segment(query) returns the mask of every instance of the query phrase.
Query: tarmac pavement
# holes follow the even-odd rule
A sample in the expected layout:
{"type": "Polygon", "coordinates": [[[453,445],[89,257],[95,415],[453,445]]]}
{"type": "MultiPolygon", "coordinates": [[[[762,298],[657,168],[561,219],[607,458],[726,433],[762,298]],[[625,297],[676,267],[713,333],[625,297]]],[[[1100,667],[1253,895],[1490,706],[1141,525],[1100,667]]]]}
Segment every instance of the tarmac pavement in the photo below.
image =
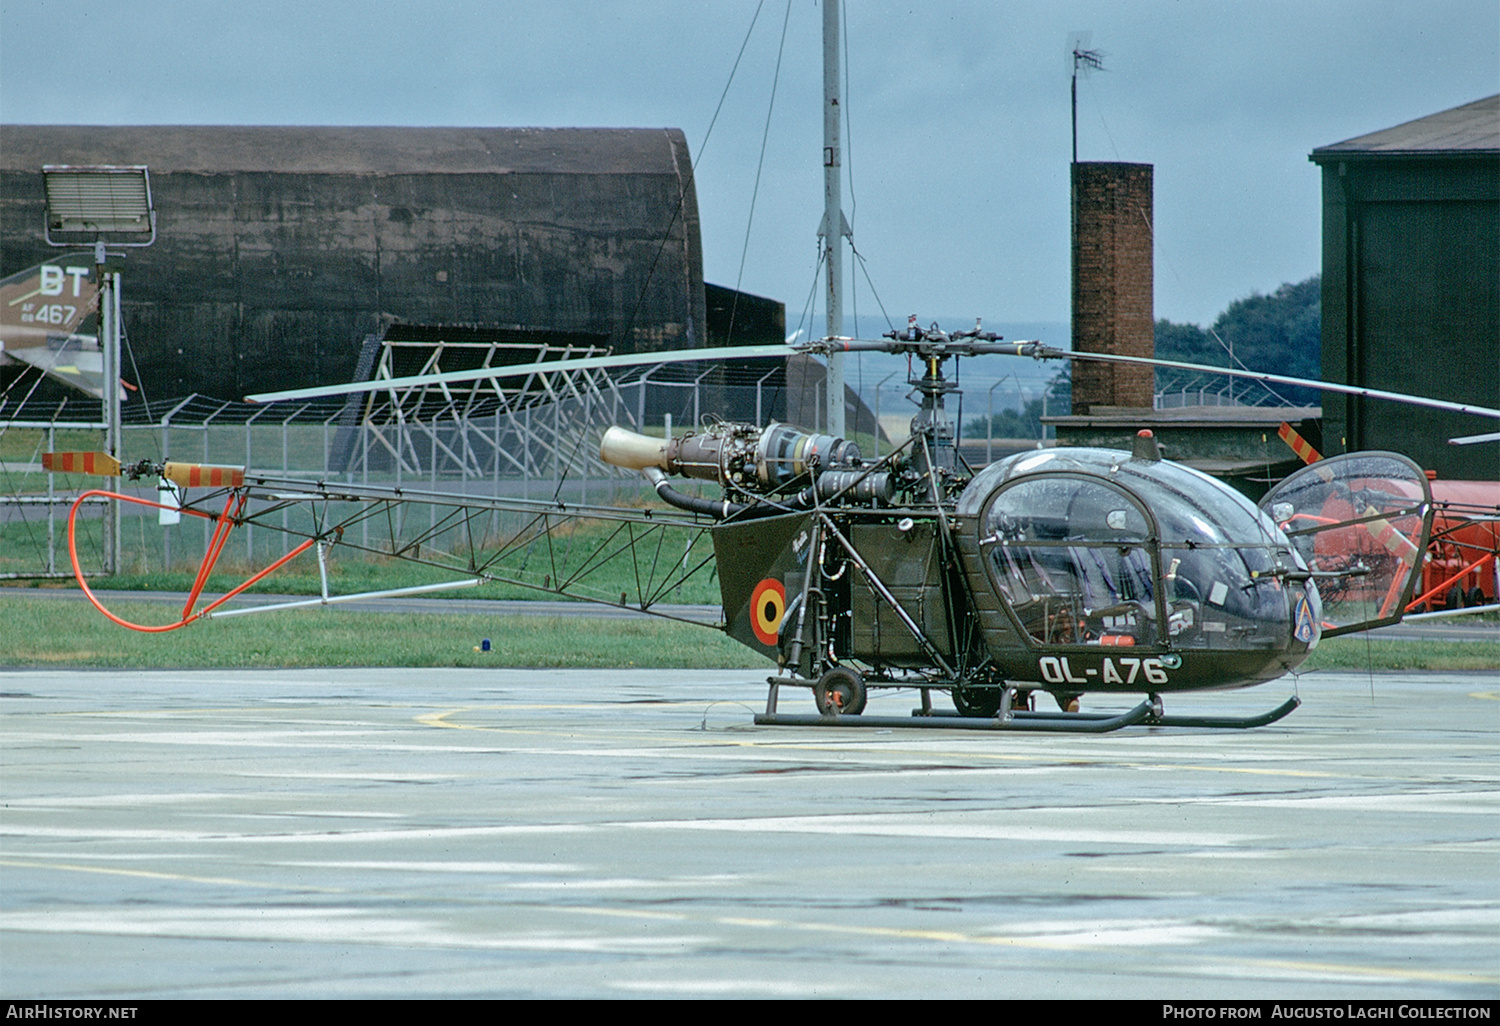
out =
{"type": "MultiPolygon", "coordinates": [[[[0,671],[0,993],[11,999],[395,997],[969,997],[1379,999],[1495,1000],[1500,986],[1500,674],[1312,674],[1251,690],[1167,698],[1168,713],[1253,714],[1298,693],[1304,705],[1277,725],[1247,731],[1132,728],[1102,737],[753,726],[766,686],[754,671],[494,670],[0,671]]],[[[915,695],[878,693],[871,714],[905,715],[915,695]]],[[[782,710],[811,709],[811,698],[783,689],[782,710]]]]}

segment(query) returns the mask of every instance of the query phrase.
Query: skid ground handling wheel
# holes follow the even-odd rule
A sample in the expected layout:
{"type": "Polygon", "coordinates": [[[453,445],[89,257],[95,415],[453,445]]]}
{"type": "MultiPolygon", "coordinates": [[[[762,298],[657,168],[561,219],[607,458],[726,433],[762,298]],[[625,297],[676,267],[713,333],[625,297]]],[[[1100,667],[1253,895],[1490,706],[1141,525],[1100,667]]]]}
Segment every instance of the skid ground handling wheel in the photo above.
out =
{"type": "Polygon", "coordinates": [[[867,700],[867,692],[861,675],[854,671],[843,667],[837,667],[824,674],[813,687],[814,702],[820,716],[857,715],[863,713],[867,700]]]}
{"type": "MultiPolygon", "coordinates": [[[[846,667],[835,667],[810,685],[805,677],[771,677],[766,710],[753,718],[758,726],[817,726],[889,728],[912,728],[1075,733],[1105,733],[1131,726],[1243,729],[1268,725],[1281,719],[1300,706],[1300,698],[1293,696],[1269,712],[1247,717],[1176,716],[1165,714],[1160,696],[1152,693],[1136,706],[1121,713],[1090,713],[1074,711],[1031,711],[1024,692],[1018,694],[1016,688],[994,689],[1012,700],[1000,700],[997,711],[986,716],[988,702],[981,708],[966,695],[959,698],[967,712],[946,713],[932,709],[929,692],[948,688],[919,688],[923,693],[922,708],[913,710],[909,717],[862,715],[867,701],[867,684],[858,672],[846,667]],[[817,715],[778,713],[777,708],[780,686],[812,687],[817,715]]],[[[1068,707],[1076,709],[1076,696],[1069,695],[1068,707]]]]}

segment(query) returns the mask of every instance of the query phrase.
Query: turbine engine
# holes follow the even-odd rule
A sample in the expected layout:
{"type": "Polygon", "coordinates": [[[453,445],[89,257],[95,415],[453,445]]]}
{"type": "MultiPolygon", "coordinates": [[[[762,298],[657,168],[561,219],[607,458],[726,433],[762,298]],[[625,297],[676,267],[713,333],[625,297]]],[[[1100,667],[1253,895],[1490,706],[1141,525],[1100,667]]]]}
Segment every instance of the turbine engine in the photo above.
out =
{"type": "Polygon", "coordinates": [[[617,427],[608,428],[602,439],[600,454],[603,461],[622,468],[642,470],[653,466],[665,472],[695,479],[712,481],[749,492],[764,493],[774,491],[802,474],[834,468],[857,468],[863,465],[857,445],[846,440],[804,432],[775,422],[762,429],[753,425],[726,423],[706,431],[665,440],[645,436],[617,427]]]}
{"type": "MultiPolygon", "coordinates": [[[[775,422],[763,428],[748,424],[725,423],[672,439],[651,438],[619,427],[609,427],[601,441],[600,456],[603,461],[618,467],[643,471],[667,501],[676,502],[660,487],[665,473],[715,482],[733,492],[758,496],[774,494],[798,478],[808,474],[816,483],[816,495],[826,499],[842,492],[849,500],[889,502],[893,483],[888,473],[869,473],[856,445],[845,439],[803,431],[775,422]]],[[[810,487],[799,494],[792,504],[810,504],[814,495],[810,487]]]]}

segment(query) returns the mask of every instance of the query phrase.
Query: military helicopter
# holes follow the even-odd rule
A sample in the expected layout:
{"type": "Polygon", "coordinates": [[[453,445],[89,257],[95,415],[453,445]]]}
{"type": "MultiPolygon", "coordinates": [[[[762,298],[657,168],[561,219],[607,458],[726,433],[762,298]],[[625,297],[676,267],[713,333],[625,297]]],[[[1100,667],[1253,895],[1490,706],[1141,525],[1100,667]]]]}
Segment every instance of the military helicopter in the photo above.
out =
{"type": "Polygon", "coordinates": [[[836,340],[838,348],[909,355],[924,369],[911,383],[922,398],[907,444],[879,460],[866,462],[849,442],[774,425],[718,424],[667,442],[611,428],[600,450],[606,462],[643,471],[664,501],[717,518],[713,533],[729,636],[778,661],[762,723],[854,722],[873,687],[920,688],[923,706],[913,720],[859,717],[860,724],[982,725],[1015,729],[1105,731],[1132,724],[1246,727],[1273,722],[1296,708],[1295,697],[1266,715],[1241,719],[1167,716],[1159,696],[1172,692],[1251,686],[1292,672],[1323,637],[1398,621],[1431,528],[1431,496],[1423,471],[1397,454],[1361,453],[1325,461],[1286,479],[1258,507],[1216,479],[1164,459],[1150,431],[1141,431],[1132,450],[1059,448],[1020,453],[973,474],[959,455],[943,401],[956,387],[942,375],[945,360],[994,353],[1038,355],[1037,343],[1004,343],[992,333],[919,328],[915,321],[877,341],[836,340]],[[1144,693],[1147,701],[1121,716],[1078,713],[1085,692],[1144,693]],[[778,712],[778,688],[810,686],[818,714],[810,717],[778,712]],[[726,497],[713,503],[671,489],[667,474],[716,481],[726,497]],[[948,692],[960,716],[937,715],[929,697],[933,690],[948,692]],[[1034,710],[1035,692],[1051,693],[1059,712],[1034,710]]]}
{"type": "MultiPolygon", "coordinates": [[[[996,354],[1077,359],[1083,356],[974,329],[950,333],[909,320],[907,328],[872,340],[822,339],[791,348],[801,352],[876,351],[906,355],[921,371],[909,381],[921,399],[907,442],[879,459],[866,460],[852,442],[778,423],[762,426],[709,419],[684,435],[658,439],[613,426],[599,440],[604,462],[640,472],[669,509],[594,507],[277,478],[236,468],[144,463],[104,471],[211,489],[182,508],[219,525],[180,622],[160,627],[123,626],[165,631],[216,614],[226,599],[305,550],[347,544],[346,527],[410,502],[442,506],[448,527],[503,509],[527,516],[526,524],[482,561],[445,564],[465,575],[445,588],[498,580],[674,617],[659,605],[700,568],[716,566],[726,634],[777,663],[760,724],[1105,732],[1132,725],[1245,728],[1276,722],[1298,706],[1296,696],[1258,717],[1204,717],[1166,714],[1164,694],[1257,685],[1294,671],[1322,638],[1397,622],[1407,607],[1434,521],[1431,490],[1422,469],[1395,453],[1354,453],[1311,464],[1280,483],[1257,505],[1216,479],[1165,459],[1149,431],[1140,432],[1131,449],[1055,448],[1024,452],[973,472],[958,451],[944,402],[958,387],[943,374],[946,361],[996,354]],[[277,526],[270,514],[294,503],[326,510],[295,550],[235,591],[200,610],[195,603],[229,528],[244,522],[277,526]],[[538,545],[553,546],[559,525],[582,518],[614,525],[608,539],[586,563],[631,559],[641,585],[635,597],[589,594],[583,570],[540,574],[525,564],[538,545]],[[863,716],[871,689],[916,689],[922,702],[911,717],[863,716]],[[1084,693],[1141,694],[1143,701],[1123,714],[1079,712],[1084,693]],[[785,713],[777,707],[784,686],[810,689],[815,713],[785,713]],[[669,529],[690,535],[681,563],[657,558],[669,529]],[[706,498],[674,489],[672,475],[719,485],[720,498],[706,498]],[[954,713],[933,707],[934,691],[950,696],[954,713]],[[706,533],[713,555],[687,556],[706,533]],[[1053,697],[1057,711],[1035,709],[1038,692],[1053,697]],[[354,510],[338,516],[325,513],[341,502],[354,510]]],[[[513,376],[539,372],[522,366],[248,397],[267,401],[431,384],[440,378],[513,376]]],[[[679,353],[671,359],[787,354],[787,346],[679,353]]],[[[566,362],[573,367],[614,367],[640,358],[608,356],[566,362]]],[[[83,454],[53,454],[48,467],[83,470],[83,454]]],[[[431,563],[419,540],[394,555],[431,563]]],[[[1425,404],[1499,417],[1498,411],[1418,399],[1425,404]]],[[[333,602],[324,597],[265,608],[333,602]]]]}

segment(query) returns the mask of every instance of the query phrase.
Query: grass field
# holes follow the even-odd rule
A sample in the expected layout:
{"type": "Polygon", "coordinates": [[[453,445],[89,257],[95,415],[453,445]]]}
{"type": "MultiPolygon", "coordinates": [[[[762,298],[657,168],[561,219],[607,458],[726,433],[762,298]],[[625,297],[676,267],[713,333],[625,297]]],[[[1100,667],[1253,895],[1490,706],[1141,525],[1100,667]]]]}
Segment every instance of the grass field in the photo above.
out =
{"type": "MultiPolygon", "coordinates": [[[[712,629],[667,620],[425,613],[415,615],[362,612],[350,607],[291,610],[203,622],[166,634],[144,634],[113,625],[85,603],[26,597],[25,589],[0,590],[0,634],[4,640],[0,666],[164,668],[382,666],[429,667],[651,667],[772,669],[772,663],[712,629]],[[491,640],[491,652],[476,651],[485,637],[491,640]]],[[[1300,670],[1500,670],[1500,644],[1385,641],[1356,635],[1323,642],[1300,670]]],[[[124,602],[112,611],[139,624],[162,624],[173,619],[173,607],[147,602],[124,602]]]]}
{"type": "MultiPolygon", "coordinates": [[[[655,619],[599,619],[551,616],[493,616],[433,613],[411,615],[366,613],[348,607],[289,610],[196,623],[169,633],[149,634],[128,630],[106,620],[86,603],[27,598],[7,590],[0,599],[4,641],[0,666],[165,668],[386,666],[421,667],[582,667],[773,668],[771,663],[711,628],[655,619]],[[477,651],[486,637],[491,640],[491,652],[477,651]]],[[[150,625],[172,622],[175,608],[154,602],[120,602],[110,610],[135,623],[150,625]]]]}

